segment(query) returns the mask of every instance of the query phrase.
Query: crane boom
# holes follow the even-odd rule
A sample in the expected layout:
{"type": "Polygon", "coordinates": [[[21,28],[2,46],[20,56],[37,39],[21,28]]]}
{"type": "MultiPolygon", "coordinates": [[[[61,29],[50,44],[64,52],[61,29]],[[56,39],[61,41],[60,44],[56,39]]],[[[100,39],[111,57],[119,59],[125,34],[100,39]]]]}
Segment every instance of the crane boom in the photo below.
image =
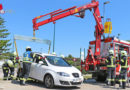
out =
{"type": "Polygon", "coordinates": [[[91,3],[85,5],[77,8],[76,6],[63,10],[60,9],[50,13],[36,17],[32,20],[33,24],[33,29],[34,33],[33,34],[35,38],[35,31],[38,30],[39,27],[48,23],[53,22],[55,25],[55,21],[63,18],[69,16],[79,13],[79,14],[83,12],[85,12],[85,10],[90,10],[92,12],[96,22],[95,31],[96,42],[95,43],[95,51],[94,55],[96,56],[100,56],[101,39],[101,35],[103,35],[104,31],[104,30],[101,19],[99,8],[98,5],[99,7],[99,1],[93,0],[91,2],[91,3]],[[37,22],[37,20],[43,17],[48,16],[49,14],[50,18],[42,21],[41,22],[37,22]]]}

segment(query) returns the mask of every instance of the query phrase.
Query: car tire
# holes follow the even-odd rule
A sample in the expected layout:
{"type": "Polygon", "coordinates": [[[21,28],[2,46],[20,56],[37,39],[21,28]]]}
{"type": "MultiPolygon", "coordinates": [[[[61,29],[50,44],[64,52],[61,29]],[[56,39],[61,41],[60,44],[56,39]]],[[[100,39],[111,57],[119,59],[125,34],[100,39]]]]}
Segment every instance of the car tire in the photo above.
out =
{"type": "Polygon", "coordinates": [[[44,81],[45,87],[48,88],[53,88],[54,86],[54,81],[52,76],[50,75],[46,75],[44,81]]]}

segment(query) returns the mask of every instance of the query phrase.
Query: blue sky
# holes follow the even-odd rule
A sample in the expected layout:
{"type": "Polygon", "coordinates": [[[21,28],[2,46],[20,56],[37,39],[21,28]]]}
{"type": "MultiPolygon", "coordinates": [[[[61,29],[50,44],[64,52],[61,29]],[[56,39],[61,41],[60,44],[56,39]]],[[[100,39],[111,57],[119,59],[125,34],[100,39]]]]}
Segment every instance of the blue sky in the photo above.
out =
{"type": "MultiPolygon", "coordinates": [[[[1,0],[0,3],[2,3],[5,10],[12,10],[12,13],[7,13],[1,16],[5,19],[6,23],[6,27],[9,31],[12,34],[8,37],[12,39],[13,39],[13,35],[16,34],[20,35],[31,36],[33,35],[32,20],[34,17],[48,13],[58,9],[65,9],[69,8],[73,6],[80,6],[90,2],[92,0],[1,0]]],[[[86,11],[86,15],[84,19],[79,18],[72,16],[67,17],[56,21],[56,45],[55,50],[57,54],[62,54],[66,55],[71,54],[74,56],[79,57],[80,46],[82,48],[88,48],[89,41],[94,40],[95,21],[91,12],[90,11],[86,11]]],[[[121,34],[120,39],[126,40],[130,40],[130,32],[129,28],[130,24],[130,10],[129,6],[130,0],[124,0],[126,1],[118,0],[109,0],[112,3],[109,3],[106,7],[106,18],[111,18],[113,29],[111,36],[115,36],[119,33],[121,34]]],[[[53,25],[54,24],[50,23],[40,27],[38,31],[36,31],[36,37],[40,38],[45,39],[53,40],[53,25]]],[[[47,52],[48,46],[39,44],[29,43],[30,42],[17,41],[18,50],[20,54],[21,55],[25,50],[24,48],[29,45],[29,46],[33,47],[33,51],[38,51],[47,52]]],[[[100,8],[101,15],[103,15],[103,2],[108,0],[99,0],[100,4],[99,8],[100,8]]],[[[52,52],[52,48],[51,46],[51,50],[52,52]]]]}

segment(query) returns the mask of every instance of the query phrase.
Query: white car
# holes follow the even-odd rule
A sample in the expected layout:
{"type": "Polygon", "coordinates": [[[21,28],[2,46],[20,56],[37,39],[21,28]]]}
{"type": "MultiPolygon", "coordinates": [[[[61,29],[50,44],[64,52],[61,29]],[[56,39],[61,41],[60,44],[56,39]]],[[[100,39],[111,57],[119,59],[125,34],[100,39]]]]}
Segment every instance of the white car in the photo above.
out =
{"type": "Polygon", "coordinates": [[[76,68],[68,64],[63,58],[55,56],[56,55],[42,54],[37,54],[43,57],[42,61],[41,59],[40,61],[35,59],[32,64],[31,67],[30,73],[29,77],[30,77],[37,80],[44,82],[45,86],[48,88],[53,88],[55,86],[77,86],[81,85],[81,84],[83,81],[83,77],[80,71],[76,68]]]}

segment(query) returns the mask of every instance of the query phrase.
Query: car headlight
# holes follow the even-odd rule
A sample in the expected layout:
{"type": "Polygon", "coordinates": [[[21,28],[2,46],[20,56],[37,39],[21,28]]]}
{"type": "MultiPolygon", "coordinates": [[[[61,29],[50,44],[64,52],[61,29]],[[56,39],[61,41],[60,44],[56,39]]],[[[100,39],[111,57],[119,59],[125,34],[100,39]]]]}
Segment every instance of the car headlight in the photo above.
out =
{"type": "Polygon", "coordinates": [[[64,72],[57,72],[58,75],[66,77],[70,77],[70,75],[64,72]]]}

